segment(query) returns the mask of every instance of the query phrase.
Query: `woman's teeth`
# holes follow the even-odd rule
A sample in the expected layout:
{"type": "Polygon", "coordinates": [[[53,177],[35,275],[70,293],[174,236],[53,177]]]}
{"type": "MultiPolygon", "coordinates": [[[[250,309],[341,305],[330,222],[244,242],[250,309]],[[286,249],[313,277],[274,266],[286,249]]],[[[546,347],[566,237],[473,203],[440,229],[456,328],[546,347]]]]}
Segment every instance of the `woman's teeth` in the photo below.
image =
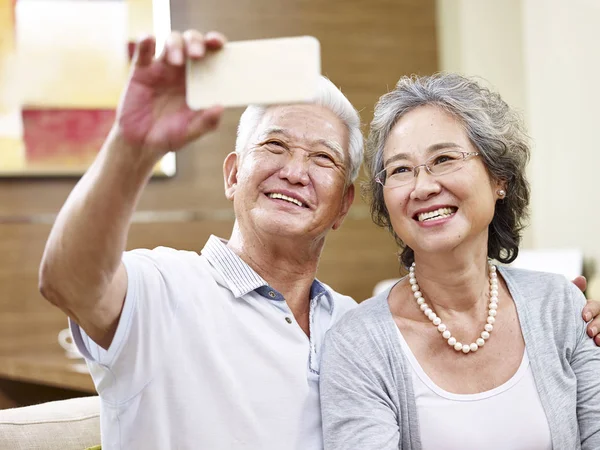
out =
{"type": "Polygon", "coordinates": [[[439,209],[432,211],[427,212],[418,214],[418,222],[422,222],[430,220],[439,219],[445,218],[451,216],[454,212],[454,210],[450,208],[439,208],[439,209]]]}

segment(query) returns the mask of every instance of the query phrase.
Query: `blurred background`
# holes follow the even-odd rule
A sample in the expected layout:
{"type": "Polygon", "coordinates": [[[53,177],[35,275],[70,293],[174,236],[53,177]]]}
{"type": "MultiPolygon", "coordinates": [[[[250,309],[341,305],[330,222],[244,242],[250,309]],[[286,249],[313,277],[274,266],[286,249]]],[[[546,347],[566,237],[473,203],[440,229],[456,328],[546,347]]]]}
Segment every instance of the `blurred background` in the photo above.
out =
{"type": "MultiPolygon", "coordinates": [[[[37,272],[44,245],[57,212],[100,145],[110,125],[127,70],[132,41],[146,31],[164,36],[168,29],[220,30],[232,41],[309,34],[321,40],[322,72],[339,86],[361,113],[366,131],[376,100],[395,85],[400,76],[415,73],[423,75],[445,70],[481,77],[524,115],[534,146],[529,172],[533,193],[532,214],[523,245],[528,264],[550,265],[568,276],[584,272],[589,278],[588,294],[600,298],[593,262],[600,260],[600,204],[596,178],[600,160],[596,135],[600,97],[595,85],[600,67],[600,3],[591,0],[369,0],[0,0],[0,409],[95,393],[84,364],[58,344],[58,334],[67,324],[65,315],[42,299],[37,289],[37,272]]],[[[234,147],[236,125],[242,109],[229,109],[219,130],[159,165],[139,205],[128,243],[129,248],[165,246],[199,251],[210,234],[228,238],[233,222],[232,210],[223,193],[222,160],[234,147]]],[[[359,301],[370,296],[378,282],[400,276],[393,239],[372,224],[367,205],[359,198],[341,229],[331,233],[319,269],[318,278],[359,301]]]]}

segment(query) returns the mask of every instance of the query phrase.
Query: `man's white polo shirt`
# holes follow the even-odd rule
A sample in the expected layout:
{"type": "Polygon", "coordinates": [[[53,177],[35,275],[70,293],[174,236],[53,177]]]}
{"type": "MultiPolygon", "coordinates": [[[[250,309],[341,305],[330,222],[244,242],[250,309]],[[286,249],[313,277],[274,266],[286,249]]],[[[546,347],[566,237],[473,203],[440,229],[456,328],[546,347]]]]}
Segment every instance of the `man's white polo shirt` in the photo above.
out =
{"type": "Polygon", "coordinates": [[[356,305],[351,298],[336,293],[316,280],[311,289],[310,320],[310,340],[298,325],[283,297],[272,288],[218,238],[211,236],[201,254],[164,248],[126,252],[123,257],[128,276],[128,292],[114,340],[107,352],[98,346],[72,321],[71,328],[76,343],[86,359],[101,399],[102,450],[123,449],[200,449],[313,450],[322,449],[321,420],[318,389],[319,363],[324,334],[343,313],[356,305]]]}

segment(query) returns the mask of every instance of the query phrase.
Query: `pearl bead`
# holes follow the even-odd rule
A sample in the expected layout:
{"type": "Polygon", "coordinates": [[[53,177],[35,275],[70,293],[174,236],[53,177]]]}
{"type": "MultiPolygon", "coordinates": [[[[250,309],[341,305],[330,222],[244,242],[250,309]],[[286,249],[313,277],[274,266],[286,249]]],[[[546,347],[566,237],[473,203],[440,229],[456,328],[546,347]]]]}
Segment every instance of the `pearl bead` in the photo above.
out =
{"type": "Polygon", "coordinates": [[[421,310],[438,330],[447,341],[450,346],[454,348],[457,352],[461,351],[465,354],[476,351],[485,344],[485,342],[489,337],[496,319],[498,307],[498,294],[499,290],[498,285],[497,268],[491,260],[488,259],[490,292],[490,298],[487,321],[484,326],[485,331],[481,332],[481,337],[476,339],[475,343],[467,344],[463,344],[457,341],[445,324],[442,323],[442,319],[438,317],[431,307],[426,303],[417,281],[415,271],[416,264],[414,261],[409,269],[409,280],[414,297],[421,310]]]}

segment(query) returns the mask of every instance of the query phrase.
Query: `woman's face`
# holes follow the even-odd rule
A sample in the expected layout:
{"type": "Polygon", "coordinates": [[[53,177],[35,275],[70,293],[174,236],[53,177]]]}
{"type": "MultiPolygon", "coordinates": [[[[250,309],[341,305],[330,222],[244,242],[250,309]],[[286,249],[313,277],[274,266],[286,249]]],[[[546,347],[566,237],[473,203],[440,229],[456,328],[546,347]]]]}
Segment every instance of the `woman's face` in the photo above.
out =
{"type": "MultiPolygon", "coordinates": [[[[443,175],[431,175],[424,167],[420,167],[417,175],[406,184],[392,188],[386,185],[384,189],[384,198],[393,228],[402,241],[414,250],[416,257],[425,252],[438,254],[466,250],[470,245],[487,250],[488,226],[492,220],[499,189],[503,188],[502,184],[491,179],[480,156],[472,156],[459,163],[460,169],[443,175]]],[[[468,138],[461,122],[450,114],[435,106],[422,106],[408,113],[398,121],[390,133],[384,149],[384,168],[393,167],[396,172],[406,171],[429,160],[431,168],[434,164],[442,164],[448,158],[435,156],[451,151],[471,153],[477,151],[468,138]]]]}

